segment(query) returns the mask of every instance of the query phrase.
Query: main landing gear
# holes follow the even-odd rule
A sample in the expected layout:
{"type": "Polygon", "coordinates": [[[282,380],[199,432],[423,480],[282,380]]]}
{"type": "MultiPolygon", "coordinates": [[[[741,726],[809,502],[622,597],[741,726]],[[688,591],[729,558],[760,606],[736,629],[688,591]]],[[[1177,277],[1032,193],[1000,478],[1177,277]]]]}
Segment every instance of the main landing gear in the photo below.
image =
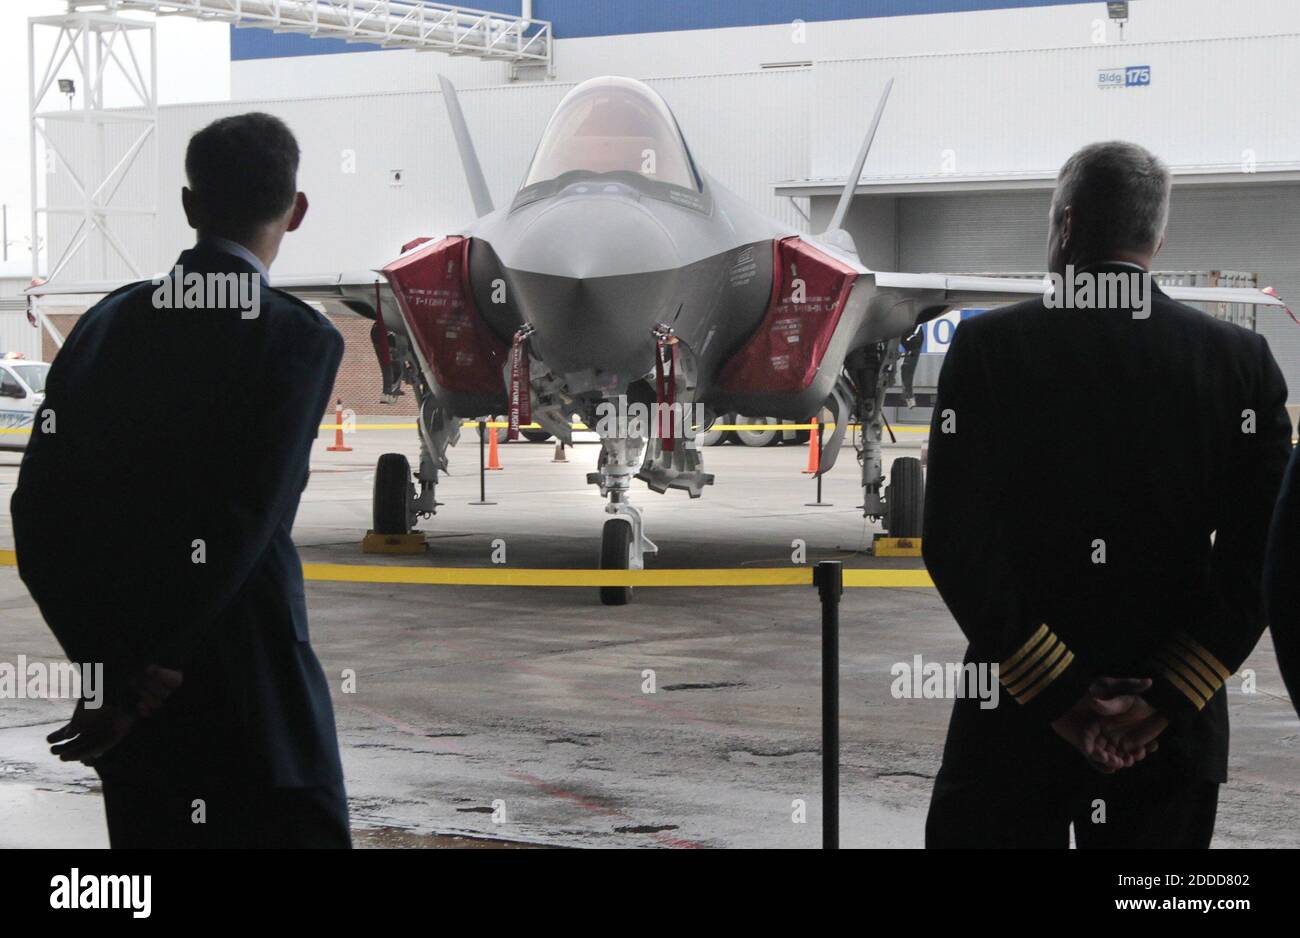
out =
{"type": "Polygon", "coordinates": [[[899,457],[893,461],[887,486],[883,466],[884,401],[899,353],[884,343],[856,351],[847,364],[858,391],[858,412],[862,429],[862,446],[859,454],[864,501],[862,507],[864,517],[881,520],[888,536],[894,538],[919,539],[922,535],[924,504],[924,477],[920,460],[914,457],[899,457]]]}
{"type": "Polygon", "coordinates": [[[413,480],[408,460],[404,454],[390,453],[381,456],[376,467],[373,492],[373,530],[376,534],[397,535],[409,534],[420,518],[432,517],[439,504],[435,497],[438,474],[447,468],[446,449],[459,440],[459,423],[438,405],[433,395],[425,391],[421,398],[419,429],[421,444],[420,467],[413,480]]]}

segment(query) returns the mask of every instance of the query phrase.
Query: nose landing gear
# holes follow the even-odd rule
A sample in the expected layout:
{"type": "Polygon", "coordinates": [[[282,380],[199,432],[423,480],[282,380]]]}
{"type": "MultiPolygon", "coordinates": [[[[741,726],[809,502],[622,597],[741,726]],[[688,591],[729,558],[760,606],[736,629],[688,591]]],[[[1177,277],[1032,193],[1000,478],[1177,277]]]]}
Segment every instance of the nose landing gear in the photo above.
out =
{"type": "MultiPolygon", "coordinates": [[[[644,441],[636,437],[621,439],[604,438],[597,472],[588,474],[588,482],[599,486],[600,493],[609,499],[605,512],[614,516],[606,520],[602,532],[600,568],[604,570],[643,570],[646,555],[657,553],[657,546],[645,535],[641,511],[628,501],[630,483],[640,462],[644,441]]],[[[603,605],[625,605],[631,600],[632,590],[631,586],[602,586],[599,591],[603,605]]]]}

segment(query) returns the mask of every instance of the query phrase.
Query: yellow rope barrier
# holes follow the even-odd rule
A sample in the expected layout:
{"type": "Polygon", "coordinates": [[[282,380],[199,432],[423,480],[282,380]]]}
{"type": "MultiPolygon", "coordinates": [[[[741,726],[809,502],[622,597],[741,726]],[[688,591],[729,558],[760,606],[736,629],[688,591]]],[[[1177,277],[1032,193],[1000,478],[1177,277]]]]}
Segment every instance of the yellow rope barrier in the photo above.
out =
{"type": "MultiPolygon", "coordinates": [[[[438,568],[393,565],[306,563],[303,567],[305,579],[314,582],[515,587],[588,587],[611,586],[654,587],[710,587],[723,588],[811,586],[813,569],[809,566],[781,568],[613,570],[546,569],[498,567],[438,568]]],[[[845,569],[844,586],[859,588],[928,588],[934,585],[925,569],[845,569]]],[[[0,566],[16,566],[15,550],[0,549],[0,566]]]]}

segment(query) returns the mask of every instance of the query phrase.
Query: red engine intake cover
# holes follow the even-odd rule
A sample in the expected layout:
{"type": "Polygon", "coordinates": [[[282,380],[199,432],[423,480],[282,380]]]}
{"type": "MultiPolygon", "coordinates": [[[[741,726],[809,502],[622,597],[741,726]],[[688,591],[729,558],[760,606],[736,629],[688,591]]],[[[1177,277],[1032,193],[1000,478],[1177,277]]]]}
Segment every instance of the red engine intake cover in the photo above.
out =
{"type": "Polygon", "coordinates": [[[721,390],[734,393],[800,392],[808,388],[814,379],[858,275],[856,271],[794,236],[773,242],[773,288],[767,311],[757,330],[722,368],[718,381],[721,390]]]}
{"type": "Polygon", "coordinates": [[[431,242],[386,266],[383,271],[396,296],[403,316],[438,384],[450,393],[505,393],[503,370],[509,346],[493,334],[477,311],[468,277],[470,240],[463,237],[450,237],[431,242]]]}

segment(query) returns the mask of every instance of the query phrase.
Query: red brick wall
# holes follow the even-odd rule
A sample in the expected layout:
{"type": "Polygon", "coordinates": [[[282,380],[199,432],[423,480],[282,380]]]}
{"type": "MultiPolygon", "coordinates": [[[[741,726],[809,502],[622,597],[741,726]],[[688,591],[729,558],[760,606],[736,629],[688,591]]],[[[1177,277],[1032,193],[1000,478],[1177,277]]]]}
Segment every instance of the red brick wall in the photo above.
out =
{"type": "MultiPolygon", "coordinates": [[[[383,385],[381,371],[369,335],[371,322],[354,315],[329,316],[344,338],[345,350],[327,412],[334,414],[334,402],[341,397],[344,407],[364,416],[387,415],[404,418],[403,422],[417,414],[417,404],[412,387],[403,385],[404,393],[395,404],[387,405],[380,402],[383,385]]],[[[62,335],[68,335],[81,313],[62,309],[48,311],[49,318],[62,335]]],[[[43,361],[52,362],[57,349],[52,338],[45,332],[43,336],[43,361]]]]}
{"type": "Polygon", "coordinates": [[[389,415],[410,418],[416,415],[418,409],[414,391],[409,385],[403,385],[404,394],[391,406],[380,402],[383,386],[382,376],[377,356],[370,338],[371,321],[354,315],[329,316],[344,338],[345,350],[331,398],[330,414],[333,412],[333,401],[341,398],[344,406],[359,415],[389,415]]]}

